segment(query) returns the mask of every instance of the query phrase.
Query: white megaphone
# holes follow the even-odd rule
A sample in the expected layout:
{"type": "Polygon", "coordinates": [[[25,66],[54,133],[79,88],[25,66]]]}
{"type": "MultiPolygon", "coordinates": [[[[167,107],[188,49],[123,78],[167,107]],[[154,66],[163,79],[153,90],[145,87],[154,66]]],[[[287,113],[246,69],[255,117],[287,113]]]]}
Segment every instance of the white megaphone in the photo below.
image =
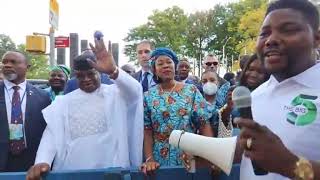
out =
{"type": "Polygon", "coordinates": [[[217,166],[221,169],[228,175],[229,175],[233,165],[234,153],[235,153],[237,137],[223,138],[216,138],[208,137],[186,132],[179,130],[173,130],[169,138],[169,143],[174,146],[181,149],[187,153],[197,156],[201,157],[208,160],[212,163],[217,166]]]}

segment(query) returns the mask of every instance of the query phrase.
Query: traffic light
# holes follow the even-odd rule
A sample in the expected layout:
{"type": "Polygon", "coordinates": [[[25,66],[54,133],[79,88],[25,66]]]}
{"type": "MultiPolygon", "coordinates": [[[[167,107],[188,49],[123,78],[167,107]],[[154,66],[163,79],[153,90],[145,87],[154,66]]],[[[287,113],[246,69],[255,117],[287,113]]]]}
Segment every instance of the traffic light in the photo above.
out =
{"type": "Polygon", "coordinates": [[[39,53],[45,53],[46,51],[46,37],[44,36],[38,36],[30,35],[26,37],[26,51],[30,52],[39,53]]]}

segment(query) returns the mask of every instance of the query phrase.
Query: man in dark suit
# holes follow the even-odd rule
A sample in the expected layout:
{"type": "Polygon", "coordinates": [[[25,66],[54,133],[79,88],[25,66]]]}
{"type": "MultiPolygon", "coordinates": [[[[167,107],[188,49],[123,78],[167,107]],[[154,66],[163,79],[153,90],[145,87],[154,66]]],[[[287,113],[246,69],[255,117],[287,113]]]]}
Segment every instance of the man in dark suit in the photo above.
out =
{"type": "Polygon", "coordinates": [[[21,52],[11,52],[11,51],[4,54],[3,59],[2,57],[4,81],[0,83],[0,172],[25,171],[34,164],[35,157],[42,134],[46,126],[46,122],[43,118],[41,111],[50,104],[50,99],[48,93],[45,91],[37,88],[26,82],[26,73],[29,66],[27,59],[21,52]]]}
{"type": "Polygon", "coordinates": [[[150,56],[151,52],[154,48],[151,42],[149,41],[141,41],[137,46],[136,50],[137,54],[137,58],[139,63],[141,67],[141,70],[134,74],[133,75],[134,78],[138,81],[139,81],[143,88],[143,92],[149,91],[148,90],[149,88],[155,86],[156,84],[153,80],[153,74],[151,71],[149,63],[150,56]]]}

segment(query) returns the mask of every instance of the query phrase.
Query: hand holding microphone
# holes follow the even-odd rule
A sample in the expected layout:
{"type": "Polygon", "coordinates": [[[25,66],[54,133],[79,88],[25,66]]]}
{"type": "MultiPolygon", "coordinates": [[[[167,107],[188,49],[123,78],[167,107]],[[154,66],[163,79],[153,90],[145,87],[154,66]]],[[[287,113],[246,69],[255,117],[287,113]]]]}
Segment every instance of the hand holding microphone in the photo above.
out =
{"type": "MultiPolygon", "coordinates": [[[[249,120],[252,120],[252,122],[251,123],[257,125],[255,126],[259,126],[257,123],[253,122],[253,116],[252,117],[251,104],[251,93],[249,89],[243,86],[238,86],[240,87],[235,88],[232,94],[232,98],[234,105],[238,110],[241,118],[249,120]]],[[[257,141],[257,140],[253,134],[252,136],[244,137],[245,144],[244,149],[246,149],[246,151],[252,151],[254,150],[253,145],[253,140],[257,141]]],[[[252,167],[253,165],[255,175],[264,175],[268,174],[268,172],[258,166],[254,160],[252,160],[252,167]]],[[[251,128],[245,126],[243,127],[241,123],[237,124],[242,128],[246,128],[244,129],[251,128]]]]}

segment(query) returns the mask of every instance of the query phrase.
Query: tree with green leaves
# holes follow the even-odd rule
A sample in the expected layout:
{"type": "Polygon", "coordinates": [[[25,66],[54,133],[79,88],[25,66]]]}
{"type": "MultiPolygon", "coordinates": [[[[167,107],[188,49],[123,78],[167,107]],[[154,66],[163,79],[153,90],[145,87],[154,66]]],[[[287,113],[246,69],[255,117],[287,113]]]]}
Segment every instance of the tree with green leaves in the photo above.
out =
{"type": "Polygon", "coordinates": [[[2,58],[4,54],[8,51],[12,51],[16,50],[16,46],[12,39],[8,36],[4,34],[0,34],[0,58],[2,58]]]}
{"type": "Polygon", "coordinates": [[[48,61],[48,57],[44,55],[34,54],[30,53],[25,51],[25,46],[24,44],[20,44],[17,49],[21,52],[24,53],[28,60],[31,66],[30,67],[28,70],[27,75],[27,79],[48,79],[49,75],[49,68],[48,61]]]}
{"type": "MultiPolygon", "coordinates": [[[[207,52],[208,52],[210,48],[210,43],[215,39],[214,32],[214,13],[211,9],[211,11],[199,11],[189,15],[188,20],[188,26],[186,32],[186,43],[184,47],[185,49],[185,54],[189,57],[196,59],[197,66],[199,67],[202,65],[202,61],[206,51],[207,52]]],[[[199,73],[200,75],[200,68],[198,68],[199,73]]]]}
{"type": "Polygon", "coordinates": [[[179,54],[183,54],[184,49],[183,47],[186,43],[186,32],[188,20],[187,16],[182,9],[176,6],[172,6],[174,7],[166,9],[163,11],[155,10],[152,15],[148,17],[148,23],[144,24],[130,30],[127,36],[124,41],[128,43],[125,47],[125,54],[130,57],[130,61],[136,61],[136,46],[139,41],[148,40],[154,43],[158,47],[170,47],[174,51],[179,54]]]}
{"type": "Polygon", "coordinates": [[[245,53],[251,54],[255,52],[255,47],[257,36],[259,35],[260,27],[264,18],[267,6],[267,3],[263,4],[261,4],[261,6],[257,9],[251,10],[247,12],[241,17],[240,22],[238,27],[238,31],[243,35],[243,42],[240,44],[238,44],[237,48],[241,54],[247,54],[245,53]],[[245,48],[242,47],[245,46],[245,48]]]}
{"type": "Polygon", "coordinates": [[[17,46],[15,44],[12,39],[8,36],[3,34],[0,34],[0,57],[2,58],[3,55],[8,51],[18,51],[24,54],[28,60],[31,65],[30,69],[28,70],[27,77],[29,79],[48,79],[49,71],[48,59],[47,56],[43,55],[34,54],[27,52],[26,51],[25,44],[21,44],[17,46]]]}
{"type": "Polygon", "coordinates": [[[245,49],[252,53],[254,42],[258,32],[260,24],[263,19],[263,12],[265,11],[267,0],[241,0],[237,2],[224,5],[217,5],[207,11],[200,11],[187,15],[178,7],[174,6],[163,11],[155,10],[152,15],[148,17],[148,22],[130,30],[124,41],[128,43],[125,47],[125,54],[130,57],[131,62],[136,60],[136,53],[135,51],[137,42],[146,39],[152,41],[156,47],[163,46],[172,48],[178,55],[196,59],[198,67],[201,67],[201,62],[205,54],[209,53],[213,53],[218,56],[222,61],[227,60],[227,62],[221,62],[229,68],[232,63],[232,57],[237,57],[244,53],[245,49]],[[224,56],[229,58],[220,58],[224,56]]]}

